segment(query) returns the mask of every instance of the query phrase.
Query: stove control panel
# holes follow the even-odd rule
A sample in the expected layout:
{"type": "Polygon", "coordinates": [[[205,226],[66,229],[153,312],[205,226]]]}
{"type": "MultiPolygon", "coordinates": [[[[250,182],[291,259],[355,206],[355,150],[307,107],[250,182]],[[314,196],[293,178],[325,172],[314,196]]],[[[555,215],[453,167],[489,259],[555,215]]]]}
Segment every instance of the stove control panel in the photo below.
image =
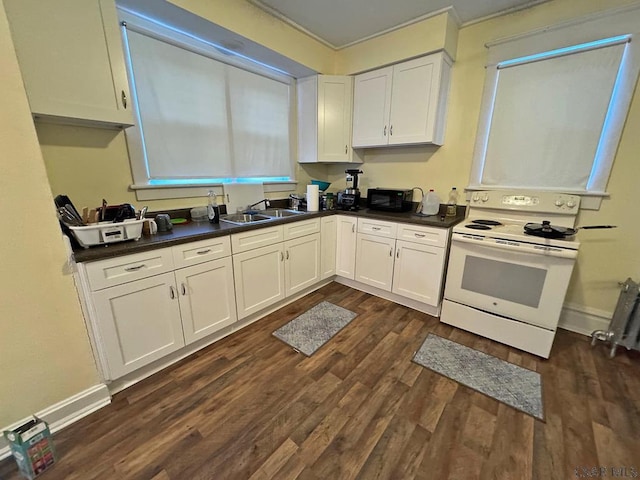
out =
{"type": "Polygon", "coordinates": [[[555,192],[531,192],[503,191],[475,191],[470,196],[470,206],[473,207],[536,212],[566,214],[577,215],[580,203],[580,197],[575,195],[554,193],[555,192]]]}

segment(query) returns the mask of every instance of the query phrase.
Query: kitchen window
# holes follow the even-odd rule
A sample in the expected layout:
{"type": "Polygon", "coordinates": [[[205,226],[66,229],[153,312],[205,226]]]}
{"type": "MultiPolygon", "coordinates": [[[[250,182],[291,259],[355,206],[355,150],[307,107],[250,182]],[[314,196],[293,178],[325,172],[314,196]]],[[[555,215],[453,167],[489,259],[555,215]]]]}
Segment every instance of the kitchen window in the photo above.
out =
{"type": "MultiPolygon", "coordinates": [[[[484,95],[470,179],[468,189],[522,189],[559,191],[583,196],[582,207],[598,209],[602,197],[606,196],[606,187],[638,75],[640,63],[637,39],[632,33],[611,35],[629,26],[629,33],[638,28],[627,20],[623,22],[591,18],[557,28],[549,27],[542,31],[490,44],[484,95]]],[[[630,22],[639,20],[640,14],[626,12],[621,14],[632,17],[630,22]]]]}
{"type": "Polygon", "coordinates": [[[286,184],[293,182],[292,141],[292,107],[293,77],[237,56],[224,56],[219,48],[162,24],[121,11],[124,22],[123,33],[136,116],[136,126],[126,131],[134,181],[133,187],[140,199],[169,198],[201,195],[212,186],[235,182],[278,183],[278,190],[286,190],[286,184]]]}

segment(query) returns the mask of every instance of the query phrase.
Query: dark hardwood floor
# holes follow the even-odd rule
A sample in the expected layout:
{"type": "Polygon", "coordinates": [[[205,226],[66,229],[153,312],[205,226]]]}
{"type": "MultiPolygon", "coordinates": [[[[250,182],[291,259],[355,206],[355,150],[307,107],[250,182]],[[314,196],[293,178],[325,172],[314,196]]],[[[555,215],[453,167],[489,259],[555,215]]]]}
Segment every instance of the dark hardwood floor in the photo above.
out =
{"type": "MultiPolygon", "coordinates": [[[[60,461],[42,480],[69,479],[182,479],[334,479],[573,479],[640,475],[640,354],[623,350],[611,361],[603,344],[592,349],[586,337],[560,330],[548,361],[439,323],[435,318],[338,284],[333,283],[114,396],[113,403],[54,435],[60,461]],[[413,355],[430,332],[542,373],[546,422],[539,421],[411,362],[413,355]],[[309,359],[271,336],[271,332],[324,299],[359,313],[357,318],[309,359]]],[[[21,479],[11,458],[0,463],[0,479],[21,479]]]]}

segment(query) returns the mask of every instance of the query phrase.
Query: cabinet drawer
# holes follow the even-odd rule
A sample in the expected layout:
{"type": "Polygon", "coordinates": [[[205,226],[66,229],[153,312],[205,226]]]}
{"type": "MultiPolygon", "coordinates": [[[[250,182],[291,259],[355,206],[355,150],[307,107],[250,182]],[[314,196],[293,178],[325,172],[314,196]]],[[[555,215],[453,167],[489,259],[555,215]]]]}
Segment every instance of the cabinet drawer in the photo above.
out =
{"type": "Polygon", "coordinates": [[[287,240],[303,236],[320,232],[320,218],[311,219],[287,224],[284,225],[284,240],[287,240]]]}
{"type": "Polygon", "coordinates": [[[180,268],[209,261],[226,257],[231,255],[231,244],[229,236],[223,236],[172,247],[172,251],[175,268],[180,268]]]}
{"type": "Polygon", "coordinates": [[[270,245],[284,241],[283,228],[281,225],[267,228],[261,228],[231,235],[231,240],[232,252],[235,254],[257,248],[270,245]]]}
{"type": "Polygon", "coordinates": [[[108,259],[87,264],[86,270],[90,286],[93,291],[164,273],[174,269],[172,256],[170,248],[164,248],[141,253],[108,259]]]}
{"type": "Polygon", "coordinates": [[[440,247],[446,247],[448,235],[449,230],[444,228],[429,227],[409,224],[398,224],[397,239],[428,245],[440,247]]]}
{"type": "Polygon", "coordinates": [[[390,238],[396,238],[397,224],[395,223],[363,218],[358,218],[358,233],[370,234],[390,238]]]}

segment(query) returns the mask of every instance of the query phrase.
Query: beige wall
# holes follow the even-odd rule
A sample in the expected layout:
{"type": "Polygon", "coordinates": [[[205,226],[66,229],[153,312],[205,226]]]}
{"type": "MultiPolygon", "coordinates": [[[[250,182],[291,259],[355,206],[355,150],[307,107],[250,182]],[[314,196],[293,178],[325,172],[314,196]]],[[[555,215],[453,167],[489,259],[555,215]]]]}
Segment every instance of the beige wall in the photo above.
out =
{"type": "Polygon", "coordinates": [[[0,277],[0,373],[0,427],[4,427],[29,415],[97,384],[98,379],[72,277],[62,273],[66,257],[59,226],[54,213],[53,201],[9,32],[3,4],[0,0],[0,136],[2,172],[0,176],[0,216],[3,220],[3,234],[0,239],[0,255],[3,273],[0,277]]]}
{"type": "MultiPolygon", "coordinates": [[[[11,235],[5,235],[0,244],[6,274],[0,281],[0,309],[3,386],[0,396],[0,426],[92,386],[97,380],[75,292],[70,277],[61,274],[64,254],[52,209],[52,194],[68,193],[77,205],[94,205],[104,196],[110,203],[129,202],[140,205],[128,188],[132,182],[123,132],[39,124],[37,131],[50,183],[49,189],[9,38],[4,13],[0,8],[0,78],[3,89],[0,119],[3,171],[0,181],[3,217],[12,219],[11,235]],[[16,212],[31,212],[33,216],[23,220],[16,212]]],[[[485,43],[496,38],[523,32],[604,8],[599,0],[556,0],[528,10],[463,28],[459,32],[456,61],[453,71],[445,145],[367,150],[361,187],[378,186],[435,188],[443,197],[453,184],[463,188],[467,183],[484,79],[485,43]]],[[[376,39],[335,53],[290,27],[262,13],[243,0],[171,0],[177,4],[321,72],[355,72],[432,51],[437,45],[456,48],[449,32],[454,31],[449,15],[434,17],[388,35],[386,43],[376,39]]],[[[611,312],[617,296],[616,282],[630,276],[640,278],[640,256],[637,251],[640,230],[632,207],[640,168],[636,158],[640,147],[640,100],[637,94],[629,115],[608,188],[611,195],[600,211],[581,214],[580,223],[611,223],[619,225],[618,231],[582,232],[580,236],[583,246],[567,300],[583,307],[611,312]]],[[[319,166],[299,166],[300,192],[309,178],[329,178],[334,191],[344,186],[344,166],[319,166]]],[[[198,198],[169,201],[147,202],[151,209],[190,207],[205,201],[198,198]]],[[[631,1],[611,0],[605,6],[622,5],[631,1]]]]}
{"type": "Polygon", "coordinates": [[[334,73],[334,66],[335,57],[332,49],[261,10],[245,0],[168,0],[173,4],[211,21],[240,35],[286,56],[318,72],[329,74],[334,73]]]}
{"type": "MultiPolygon", "coordinates": [[[[481,96],[484,82],[484,66],[487,52],[484,46],[489,41],[525,32],[581,16],[607,8],[634,3],[633,1],[556,0],[537,7],[462,28],[459,32],[457,58],[453,68],[445,144],[440,148],[430,146],[377,149],[366,150],[362,188],[381,186],[433,188],[444,198],[452,186],[463,187],[467,185],[480,109],[481,96]]],[[[637,249],[640,244],[640,225],[637,220],[638,216],[633,210],[634,198],[640,176],[640,164],[637,160],[640,143],[640,94],[636,92],[616,158],[608,188],[611,198],[604,201],[600,211],[585,211],[579,216],[578,224],[612,224],[620,226],[617,230],[585,231],[578,233],[582,245],[578,262],[573,275],[566,301],[588,311],[609,314],[613,311],[619,291],[616,283],[629,277],[640,279],[640,256],[637,249]]],[[[344,166],[330,166],[329,179],[334,182],[332,187],[339,188],[344,187],[344,166]]],[[[416,46],[407,41],[405,48],[400,44],[394,44],[394,55],[400,57],[412,55],[416,46]]],[[[386,63],[385,52],[377,52],[381,64],[386,63]]],[[[344,66],[345,72],[352,69],[348,66],[344,66]]]]}
{"type": "Polygon", "coordinates": [[[352,46],[339,50],[336,55],[336,73],[341,74],[354,74],[379,67],[440,50],[445,48],[451,56],[455,58],[457,34],[457,28],[448,12],[438,15],[407,26],[403,28],[352,46]]]}
{"type": "MultiPolygon", "coordinates": [[[[484,44],[489,41],[561,22],[607,8],[633,3],[633,0],[611,0],[605,4],[597,0],[554,0],[529,9],[462,28],[457,37],[453,34],[457,28],[449,14],[442,14],[335,53],[296,30],[265,14],[245,1],[171,0],[176,4],[324,73],[352,73],[377,67],[442,48],[457,49],[452,78],[445,144],[441,147],[426,146],[371,149],[366,151],[361,184],[362,189],[378,186],[434,188],[443,198],[452,186],[463,187],[467,184],[479,114],[486,55],[484,44]]],[[[633,162],[633,151],[637,151],[638,101],[636,97],[631,109],[608,189],[611,195],[600,211],[582,213],[580,223],[613,223],[620,226],[616,231],[584,231],[579,234],[583,246],[566,301],[590,309],[612,312],[617,296],[617,281],[640,276],[639,257],[634,248],[639,238],[638,226],[627,218],[627,204],[632,195],[629,183],[638,177],[637,163],[633,162]]],[[[69,193],[77,204],[92,205],[103,196],[113,203],[127,201],[139,205],[127,186],[132,183],[128,162],[124,134],[83,128],[42,125],[38,130],[53,193],[69,193]]],[[[310,177],[332,181],[331,192],[344,187],[344,165],[320,166],[297,166],[300,192],[310,177]]],[[[183,200],[146,202],[152,210],[193,206],[203,203],[204,199],[192,198],[183,200]]],[[[286,192],[270,194],[271,198],[286,197],[286,192]]]]}

